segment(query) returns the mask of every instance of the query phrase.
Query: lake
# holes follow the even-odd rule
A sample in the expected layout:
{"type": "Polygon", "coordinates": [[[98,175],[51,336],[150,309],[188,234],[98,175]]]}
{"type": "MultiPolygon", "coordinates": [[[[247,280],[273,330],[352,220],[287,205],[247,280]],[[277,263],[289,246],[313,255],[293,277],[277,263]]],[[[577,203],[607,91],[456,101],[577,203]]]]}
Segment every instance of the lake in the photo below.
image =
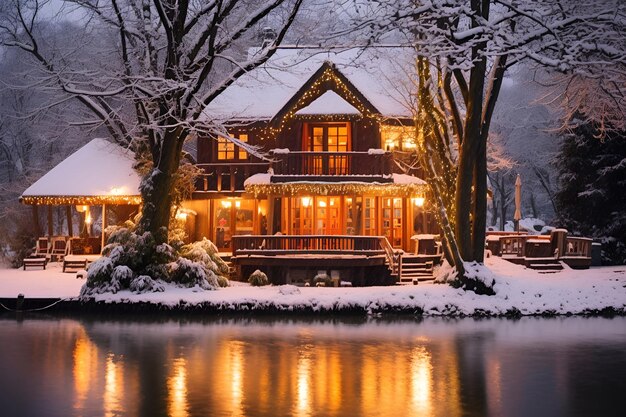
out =
{"type": "Polygon", "coordinates": [[[504,319],[380,318],[317,319],[241,318],[174,319],[170,320],[73,318],[25,316],[0,315],[0,416],[175,416],[508,416],[626,416],[626,318],[577,317],[504,319]]]}

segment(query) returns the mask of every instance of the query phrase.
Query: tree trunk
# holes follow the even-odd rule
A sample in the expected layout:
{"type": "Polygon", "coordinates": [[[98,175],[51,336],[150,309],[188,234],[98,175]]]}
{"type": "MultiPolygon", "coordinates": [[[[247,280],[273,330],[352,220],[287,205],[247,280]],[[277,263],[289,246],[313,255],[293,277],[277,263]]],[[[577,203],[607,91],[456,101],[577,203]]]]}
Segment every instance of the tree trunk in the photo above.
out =
{"type": "Polygon", "coordinates": [[[152,171],[142,180],[141,191],[143,201],[142,214],[139,226],[139,232],[151,232],[157,244],[167,242],[172,205],[173,201],[171,191],[173,187],[174,178],[179,167],[183,140],[180,139],[181,129],[165,131],[160,151],[152,154],[157,156],[152,171]]]}
{"type": "Polygon", "coordinates": [[[486,145],[485,141],[481,141],[474,164],[474,203],[472,216],[473,224],[472,239],[473,257],[471,259],[482,263],[484,260],[484,251],[486,235],[487,191],[487,172],[486,145]]]}

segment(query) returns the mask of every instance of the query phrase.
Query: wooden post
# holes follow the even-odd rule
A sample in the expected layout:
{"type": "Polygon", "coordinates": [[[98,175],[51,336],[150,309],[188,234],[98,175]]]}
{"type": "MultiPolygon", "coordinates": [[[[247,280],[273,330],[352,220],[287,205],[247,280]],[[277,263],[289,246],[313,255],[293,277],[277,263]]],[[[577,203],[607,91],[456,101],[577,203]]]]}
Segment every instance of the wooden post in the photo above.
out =
{"type": "Polygon", "coordinates": [[[272,195],[268,195],[268,205],[267,222],[267,226],[268,234],[271,235],[273,234],[274,226],[274,209],[275,203],[274,196],[272,195]]]}
{"type": "Polygon", "coordinates": [[[66,216],[68,228],[68,234],[70,237],[73,236],[73,228],[72,219],[71,206],[67,205],[69,206],[66,206],[66,216]]]}
{"type": "Polygon", "coordinates": [[[48,235],[49,237],[53,236],[53,220],[52,209],[51,205],[47,205],[47,221],[48,235]]]}
{"type": "Polygon", "coordinates": [[[106,218],[106,204],[102,204],[102,214],[101,218],[102,218],[101,238],[101,254],[106,242],[105,239],[106,218]]]}
{"type": "Polygon", "coordinates": [[[34,232],[36,237],[40,237],[41,235],[41,230],[39,220],[38,206],[36,204],[32,206],[33,210],[32,209],[33,215],[33,220],[34,232]]]}

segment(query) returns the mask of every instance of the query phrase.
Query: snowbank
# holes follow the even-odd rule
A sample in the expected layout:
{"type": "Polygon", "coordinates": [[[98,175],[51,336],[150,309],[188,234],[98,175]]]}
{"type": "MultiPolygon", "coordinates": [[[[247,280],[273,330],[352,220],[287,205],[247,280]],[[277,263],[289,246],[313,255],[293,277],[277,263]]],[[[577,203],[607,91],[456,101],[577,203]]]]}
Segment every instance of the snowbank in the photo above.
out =
{"type": "MultiPolygon", "coordinates": [[[[170,308],[183,306],[224,311],[296,311],[315,312],[362,311],[374,314],[382,312],[403,312],[422,314],[430,316],[447,315],[494,315],[515,314],[528,315],[551,314],[582,314],[609,309],[622,313],[626,312],[626,266],[593,268],[588,270],[576,270],[566,269],[557,273],[543,274],[492,256],[485,261],[494,279],[496,296],[482,296],[443,284],[422,284],[415,286],[405,286],[350,288],[299,287],[297,292],[292,287],[278,286],[252,287],[247,284],[233,282],[231,287],[213,291],[204,291],[199,288],[181,288],[166,284],[164,292],[139,294],[123,291],[113,294],[102,294],[95,296],[94,300],[109,303],[153,303],[170,308]]],[[[0,297],[14,297],[21,292],[27,297],[43,297],[60,298],[77,296],[84,281],[75,278],[75,274],[61,273],[59,267],[53,264],[47,271],[0,270],[0,297]]]]}

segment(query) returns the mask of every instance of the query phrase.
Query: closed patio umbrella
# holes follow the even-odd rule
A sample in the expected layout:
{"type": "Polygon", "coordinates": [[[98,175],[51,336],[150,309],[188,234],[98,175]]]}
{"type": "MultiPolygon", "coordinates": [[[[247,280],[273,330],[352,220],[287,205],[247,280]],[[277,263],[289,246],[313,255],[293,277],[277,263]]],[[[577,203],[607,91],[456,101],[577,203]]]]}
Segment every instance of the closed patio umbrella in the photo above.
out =
{"type": "Polygon", "coordinates": [[[515,211],[514,215],[515,227],[516,231],[519,232],[519,222],[521,219],[521,184],[522,184],[520,175],[518,173],[515,183],[515,211]]]}

